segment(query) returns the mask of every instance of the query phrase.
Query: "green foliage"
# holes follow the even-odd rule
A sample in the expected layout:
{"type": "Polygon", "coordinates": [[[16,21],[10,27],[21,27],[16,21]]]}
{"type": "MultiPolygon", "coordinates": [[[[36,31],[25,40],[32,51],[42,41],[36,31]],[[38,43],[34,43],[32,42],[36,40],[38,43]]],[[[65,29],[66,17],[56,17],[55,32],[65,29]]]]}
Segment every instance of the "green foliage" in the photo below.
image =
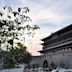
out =
{"type": "Polygon", "coordinates": [[[4,62],[4,68],[14,68],[15,67],[15,63],[13,59],[8,57],[7,56],[4,62]]]}
{"type": "Polygon", "coordinates": [[[3,56],[4,60],[4,68],[11,68],[15,67],[15,63],[10,52],[8,51],[1,50],[0,53],[0,58],[2,58],[3,56]]]}
{"type": "Polygon", "coordinates": [[[20,40],[20,37],[22,37],[23,42],[25,40],[25,36],[22,35],[28,34],[26,35],[31,36],[33,37],[34,33],[34,29],[35,30],[40,28],[36,25],[30,25],[31,20],[29,16],[26,14],[29,12],[29,8],[27,7],[20,8],[20,6],[17,11],[13,11],[11,7],[8,7],[6,6],[2,8],[5,10],[1,11],[0,12],[0,44],[1,42],[0,48],[2,48],[2,44],[4,44],[7,50],[7,48],[13,48],[14,41],[15,39],[20,40]],[[6,13],[7,11],[7,15],[6,13]]]}
{"type": "Polygon", "coordinates": [[[35,68],[35,64],[34,65],[33,63],[32,68],[35,68]]]}
{"type": "Polygon", "coordinates": [[[17,56],[15,57],[18,62],[29,63],[31,61],[32,57],[30,53],[26,51],[28,50],[25,49],[27,49],[25,45],[24,47],[21,43],[17,43],[18,47],[19,48],[13,49],[16,51],[12,51],[16,53],[17,54],[13,54],[17,56]]]}
{"type": "Polygon", "coordinates": [[[0,53],[0,57],[4,57],[4,67],[7,68],[11,68],[15,67],[16,64],[21,63],[27,63],[27,64],[31,61],[32,57],[30,53],[28,51],[27,53],[27,49],[26,51],[27,47],[20,43],[17,43],[18,47],[17,47],[14,49],[15,48],[11,49],[9,50],[11,51],[5,51],[1,50],[0,53]]]}
{"type": "Polygon", "coordinates": [[[29,63],[32,59],[32,58],[31,54],[27,52],[24,56],[24,61],[25,63],[29,63]]]}
{"type": "Polygon", "coordinates": [[[13,45],[13,39],[11,39],[7,42],[12,45],[13,45]]]}

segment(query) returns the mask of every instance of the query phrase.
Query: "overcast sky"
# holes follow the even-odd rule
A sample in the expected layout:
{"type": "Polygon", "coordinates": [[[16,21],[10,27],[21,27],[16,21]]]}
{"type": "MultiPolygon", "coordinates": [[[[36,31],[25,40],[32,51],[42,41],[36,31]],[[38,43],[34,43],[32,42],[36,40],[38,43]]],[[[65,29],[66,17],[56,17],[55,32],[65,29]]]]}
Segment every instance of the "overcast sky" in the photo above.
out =
{"type": "Polygon", "coordinates": [[[6,6],[4,5],[10,6],[15,9],[20,6],[20,7],[23,6],[28,6],[30,10],[30,12],[29,16],[31,17],[33,25],[34,24],[38,24],[36,25],[40,26],[41,29],[39,30],[37,30],[36,34],[33,40],[30,42],[28,48],[29,46],[28,51],[32,53],[32,55],[38,55],[40,54],[36,51],[38,51],[42,49],[42,45],[41,47],[40,42],[41,44],[40,39],[41,39],[46,37],[51,34],[51,33],[56,31],[68,25],[72,24],[72,0],[0,0],[0,6],[6,6]]]}

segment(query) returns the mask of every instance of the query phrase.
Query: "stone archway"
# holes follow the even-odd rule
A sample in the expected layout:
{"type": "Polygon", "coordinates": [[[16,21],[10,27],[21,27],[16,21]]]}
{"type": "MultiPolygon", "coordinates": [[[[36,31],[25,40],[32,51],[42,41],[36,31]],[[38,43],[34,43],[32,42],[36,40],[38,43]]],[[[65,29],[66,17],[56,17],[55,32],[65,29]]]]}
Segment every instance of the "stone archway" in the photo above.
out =
{"type": "Polygon", "coordinates": [[[47,68],[48,67],[48,63],[47,60],[44,60],[43,64],[43,68],[47,68]]]}

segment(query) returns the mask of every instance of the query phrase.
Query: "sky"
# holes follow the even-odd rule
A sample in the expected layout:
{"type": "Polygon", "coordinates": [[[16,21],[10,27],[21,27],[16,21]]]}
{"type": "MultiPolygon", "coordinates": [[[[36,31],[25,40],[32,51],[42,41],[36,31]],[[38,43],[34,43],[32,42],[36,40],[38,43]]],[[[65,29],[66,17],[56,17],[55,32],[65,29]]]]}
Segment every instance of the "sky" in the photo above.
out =
{"type": "Polygon", "coordinates": [[[29,15],[32,20],[32,24],[37,24],[40,28],[41,29],[37,30],[35,35],[33,39],[30,41],[27,40],[26,42],[28,43],[28,51],[33,55],[39,55],[41,54],[36,51],[42,50],[42,45],[39,45],[42,43],[41,40],[42,39],[48,36],[52,33],[65,27],[71,24],[72,24],[72,0],[0,0],[0,7],[4,6],[7,5],[5,6],[10,6],[15,9],[19,7],[28,6],[30,10],[30,11],[29,15]]]}

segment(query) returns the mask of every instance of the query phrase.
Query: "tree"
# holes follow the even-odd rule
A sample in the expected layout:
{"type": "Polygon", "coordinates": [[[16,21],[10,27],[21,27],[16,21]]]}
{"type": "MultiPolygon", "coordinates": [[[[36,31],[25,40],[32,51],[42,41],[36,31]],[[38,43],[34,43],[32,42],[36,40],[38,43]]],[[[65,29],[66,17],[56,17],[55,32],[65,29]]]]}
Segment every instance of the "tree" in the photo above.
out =
{"type": "Polygon", "coordinates": [[[25,35],[33,36],[34,34],[34,30],[38,29],[40,28],[36,25],[32,25],[32,26],[29,24],[31,21],[30,17],[26,14],[29,12],[29,8],[27,7],[20,8],[20,6],[17,11],[13,11],[11,7],[9,7],[5,6],[4,8],[3,6],[3,11],[0,12],[0,47],[1,49],[4,44],[6,48],[8,51],[10,47],[10,49],[13,48],[14,41],[15,39],[20,40],[22,37],[22,40],[25,40],[25,35]]]}
{"type": "Polygon", "coordinates": [[[17,47],[15,48],[9,50],[11,51],[3,51],[3,49],[0,53],[0,57],[4,57],[4,67],[7,68],[11,68],[15,67],[16,64],[21,63],[25,63],[29,64],[30,60],[31,62],[32,57],[30,53],[26,50],[27,48],[27,47],[20,43],[17,43],[17,47]]]}
{"type": "MultiPolygon", "coordinates": [[[[0,11],[0,48],[1,50],[4,46],[4,49],[8,50],[7,51],[6,50],[4,54],[5,56],[4,55],[5,59],[7,57],[9,61],[13,60],[12,63],[14,63],[14,59],[13,61],[14,57],[13,53],[14,54],[16,54],[15,50],[16,51],[20,51],[18,52],[16,53],[21,53],[19,52],[22,51],[23,46],[21,49],[14,49],[14,40],[23,40],[24,42],[25,38],[25,35],[32,36],[34,35],[34,31],[37,29],[38,29],[40,28],[36,25],[30,25],[31,20],[32,21],[28,15],[26,14],[29,12],[29,8],[27,7],[21,7],[23,8],[19,7],[17,11],[13,11],[11,7],[9,7],[5,6],[5,8],[4,6],[2,11],[0,11]],[[8,56],[9,54],[9,58],[8,56]]],[[[30,54],[26,52],[27,53],[25,57],[27,60],[27,56],[30,56],[30,54]]],[[[6,59],[5,61],[7,62],[6,59]]],[[[28,60],[27,62],[29,62],[28,60]]]]}
{"type": "Polygon", "coordinates": [[[16,49],[12,49],[11,52],[12,55],[13,53],[13,56],[16,62],[25,63],[29,63],[30,62],[32,58],[30,53],[27,51],[27,47],[22,44],[19,42],[17,44],[18,48],[17,46],[16,49]]]}

